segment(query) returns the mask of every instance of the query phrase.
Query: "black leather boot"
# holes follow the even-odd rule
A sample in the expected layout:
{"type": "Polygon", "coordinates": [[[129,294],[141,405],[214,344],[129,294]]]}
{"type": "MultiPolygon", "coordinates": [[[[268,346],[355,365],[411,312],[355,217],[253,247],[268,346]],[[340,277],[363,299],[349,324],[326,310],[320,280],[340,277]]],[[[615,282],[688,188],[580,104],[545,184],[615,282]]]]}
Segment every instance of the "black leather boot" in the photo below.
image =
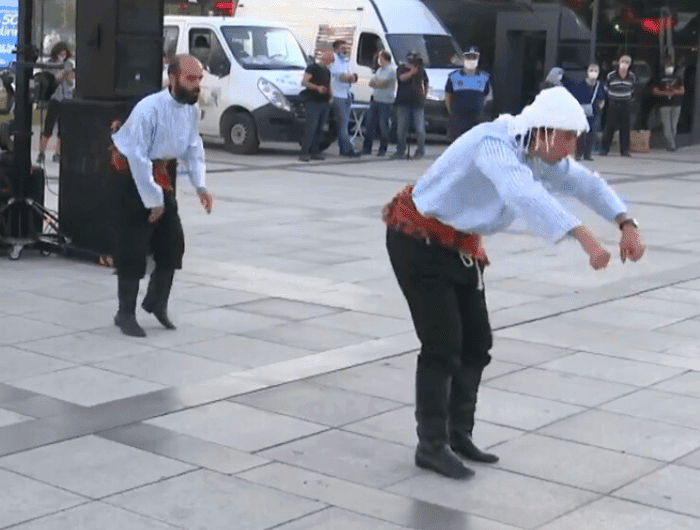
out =
{"type": "Polygon", "coordinates": [[[169,318],[167,312],[167,306],[174,275],[174,270],[170,269],[160,269],[156,268],[151,275],[148,287],[147,293],[142,303],[142,308],[149,313],[153,314],[163,326],[169,329],[176,329],[176,327],[169,318]]]}
{"type": "Polygon", "coordinates": [[[477,395],[483,369],[471,367],[463,367],[453,376],[451,386],[449,412],[450,416],[449,421],[450,446],[455,453],[470,460],[485,463],[494,463],[500,459],[494,454],[483,452],[473,443],[472,436],[477,399],[477,395]]]}
{"type": "Polygon", "coordinates": [[[135,315],[140,279],[118,276],[118,287],[119,309],[114,319],[115,324],[121,329],[122,333],[128,336],[139,337],[146,337],[146,333],[136,320],[135,315]]]}
{"type": "Polygon", "coordinates": [[[416,408],[417,432],[419,441],[415,454],[415,462],[416,466],[434,471],[446,477],[458,479],[465,479],[474,475],[473,471],[465,466],[449,447],[447,431],[449,376],[442,372],[433,368],[424,366],[419,362],[416,374],[416,408]]]}

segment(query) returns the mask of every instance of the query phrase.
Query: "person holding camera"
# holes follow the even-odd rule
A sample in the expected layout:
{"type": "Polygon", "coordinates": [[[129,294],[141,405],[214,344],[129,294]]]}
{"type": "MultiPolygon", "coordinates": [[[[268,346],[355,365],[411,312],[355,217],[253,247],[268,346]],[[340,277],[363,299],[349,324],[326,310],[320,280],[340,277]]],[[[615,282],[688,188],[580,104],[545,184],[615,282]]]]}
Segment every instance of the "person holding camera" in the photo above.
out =
{"type": "Polygon", "coordinates": [[[423,64],[423,60],[417,51],[413,50],[407,54],[405,63],[400,65],[396,70],[397,80],[396,108],[397,122],[397,150],[390,159],[400,159],[405,157],[409,130],[409,122],[411,118],[417,137],[417,148],[413,158],[420,159],[425,155],[425,142],[426,138],[424,108],[424,104],[429,84],[429,80],[423,64]]]}
{"type": "MultiPolygon", "coordinates": [[[[59,117],[61,102],[67,99],[72,99],[75,85],[75,66],[72,60],[72,53],[67,43],[62,41],[56,44],[52,49],[50,55],[50,63],[59,64],[63,66],[63,70],[56,74],[55,78],[57,85],[55,90],[49,100],[45,118],[43,131],[40,137],[39,148],[39,153],[37,159],[37,164],[44,164],[45,160],[45,152],[49,141],[52,136],[56,123],[59,122],[59,139],[60,137],[60,117],[59,117]]],[[[57,163],[60,159],[60,138],[56,144],[56,148],[53,161],[57,163]]]]}
{"type": "Polygon", "coordinates": [[[355,150],[349,134],[349,123],[353,96],[351,86],[358,81],[358,75],[351,72],[349,63],[350,45],[343,39],[333,42],[333,50],[335,55],[333,63],[330,68],[331,76],[332,107],[337,128],[337,136],[341,156],[352,157],[357,157],[361,154],[355,150]]]}

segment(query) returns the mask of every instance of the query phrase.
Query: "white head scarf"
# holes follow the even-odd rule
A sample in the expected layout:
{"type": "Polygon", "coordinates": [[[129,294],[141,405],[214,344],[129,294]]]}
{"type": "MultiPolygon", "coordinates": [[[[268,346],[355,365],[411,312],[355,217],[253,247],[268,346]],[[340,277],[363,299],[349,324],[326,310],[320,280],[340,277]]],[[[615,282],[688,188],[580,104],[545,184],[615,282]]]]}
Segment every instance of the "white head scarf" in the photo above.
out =
{"type": "Polygon", "coordinates": [[[581,105],[570,93],[566,88],[559,86],[543,90],[538,94],[532,104],[526,106],[520,114],[516,116],[506,114],[499,117],[496,122],[508,122],[509,132],[512,136],[519,136],[524,140],[526,134],[533,129],[540,128],[550,128],[556,130],[574,131],[580,133],[589,131],[589,124],[581,105]]]}

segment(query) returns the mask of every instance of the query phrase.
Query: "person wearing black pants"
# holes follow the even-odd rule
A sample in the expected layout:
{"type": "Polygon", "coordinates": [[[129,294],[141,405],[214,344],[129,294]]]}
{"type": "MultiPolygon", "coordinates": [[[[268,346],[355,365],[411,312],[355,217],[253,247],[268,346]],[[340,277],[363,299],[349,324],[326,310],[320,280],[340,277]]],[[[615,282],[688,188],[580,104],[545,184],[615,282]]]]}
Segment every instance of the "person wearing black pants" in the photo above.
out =
{"type": "Polygon", "coordinates": [[[619,60],[617,69],[607,75],[605,88],[608,96],[608,106],[603,138],[601,155],[607,155],[610,148],[615,130],[619,128],[620,150],[621,156],[630,156],[631,107],[634,96],[636,77],[630,70],[632,59],[627,55],[622,55],[619,60]]]}
{"type": "Polygon", "coordinates": [[[320,143],[322,138],[324,127],[328,120],[330,114],[331,88],[331,74],[328,67],[334,60],[333,52],[327,51],[322,54],[318,64],[308,65],[301,83],[306,89],[300,94],[305,98],[306,121],[301,153],[299,160],[305,162],[312,160],[324,160],[324,156],[320,154],[320,143]]]}
{"type": "Polygon", "coordinates": [[[203,143],[198,131],[198,111],[195,105],[199,99],[204,68],[196,58],[186,55],[175,56],[168,68],[169,88],[144,98],[135,107],[124,124],[113,123],[111,162],[117,182],[117,212],[114,247],[114,260],[118,277],[119,308],[114,321],[124,334],[130,336],[145,337],[146,333],[136,320],[135,312],[140,280],[145,275],[147,253],[152,252],[156,263],[142,307],[148,312],[154,314],[162,325],[170,329],[176,328],[167,315],[167,306],[175,270],[181,269],[184,250],[184,236],[178,212],[174,187],[175,159],[185,159],[191,182],[203,207],[210,214],[214,200],[205,187],[205,167],[203,143]]]}
{"type": "MultiPolygon", "coordinates": [[[[419,444],[416,454],[416,465],[430,468],[431,455],[448,444],[454,452],[474,461],[493,463],[498,461],[498,456],[483,452],[474,445],[472,438],[478,390],[483,370],[491,361],[490,351],[493,342],[486,304],[481,264],[472,258],[463,256],[457,251],[404,234],[388,228],[386,242],[391,264],[401,289],[408,303],[417,334],[422,345],[418,358],[416,374],[416,415],[419,444]]],[[[449,457],[440,458],[440,468],[455,478],[465,478],[474,474],[470,469],[450,466],[449,457]]]]}

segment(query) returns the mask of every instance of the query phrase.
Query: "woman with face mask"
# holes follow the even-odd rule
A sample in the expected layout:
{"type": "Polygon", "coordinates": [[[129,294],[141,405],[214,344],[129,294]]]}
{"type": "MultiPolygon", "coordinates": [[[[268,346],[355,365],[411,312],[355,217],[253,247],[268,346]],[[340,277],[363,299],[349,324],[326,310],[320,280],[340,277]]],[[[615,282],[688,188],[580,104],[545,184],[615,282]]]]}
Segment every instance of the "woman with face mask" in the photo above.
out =
{"type": "Polygon", "coordinates": [[[682,102],[685,93],[684,82],[681,76],[677,74],[672,60],[669,57],[664,64],[664,69],[657,84],[652,89],[652,95],[659,97],[659,115],[663,128],[667,151],[676,151],[676,145],[675,141],[682,102]]]}
{"type": "Polygon", "coordinates": [[[619,60],[617,70],[609,73],[607,77],[605,87],[608,94],[608,107],[601,155],[607,155],[610,148],[615,130],[619,129],[620,145],[621,156],[630,156],[631,107],[634,96],[636,77],[630,70],[632,60],[629,55],[622,55],[619,60]]]}
{"type": "Polygon", "coordinates": [[[602,84],[598,79],[600,70],[597,64],[593,63],[588,66],[586,78],[580,82],[571,84],[568,88],[582,106],[589,123],[589,131],[581,135],[577,146],[576,159],[592,160],[592,151],[598,129],[597,124],[599,122],[601,110],[603,107],[605,99],[605,89],[602,84]]]}

